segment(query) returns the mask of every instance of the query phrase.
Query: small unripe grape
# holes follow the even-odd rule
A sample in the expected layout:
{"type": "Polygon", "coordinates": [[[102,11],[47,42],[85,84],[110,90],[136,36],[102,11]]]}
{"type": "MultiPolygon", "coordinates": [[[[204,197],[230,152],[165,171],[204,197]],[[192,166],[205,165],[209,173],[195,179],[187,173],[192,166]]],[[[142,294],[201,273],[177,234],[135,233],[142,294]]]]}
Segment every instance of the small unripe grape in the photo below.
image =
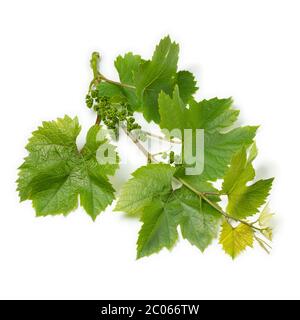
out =
{"type": "Polygon", "coordinates": [[[145,133],[141,132],[139,135],[139,140],[142,140],[140,141],[145,142],[147,139],[147,135],[145,133]]]}
{"type": "Polygon", "coordinates": [[[174,164],[174,158],[175,156],[174,151],[171,151],[169,155],[171,165],[173,162],[174,164]]]}
{"type": "Polygon", "coordinates": [[[87,107],[90,108],[94,107],[93,106],[94,101],[92,97],[90,95],[86,95],[86,99],[85,99],[87,107]]]}
{"type": "Polygon", "coordinates": [[[94,98],[96,98],[98,95],[98,91],[94,90],[91,92],[91,97],[94,98]]]}

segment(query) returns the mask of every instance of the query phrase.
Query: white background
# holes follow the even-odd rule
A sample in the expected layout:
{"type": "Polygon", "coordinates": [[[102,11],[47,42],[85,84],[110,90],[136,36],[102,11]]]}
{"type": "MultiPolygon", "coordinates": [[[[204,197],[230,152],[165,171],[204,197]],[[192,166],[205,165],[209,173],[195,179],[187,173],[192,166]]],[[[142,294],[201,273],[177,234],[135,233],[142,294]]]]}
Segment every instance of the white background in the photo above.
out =
{"type": "MultiPolygon", "coordinates": [[[[299,40],[300,22],[300,4],[298,0],[260,0],[242,1],[238,0],[134,1],[66,1],[0,0],[0,131],[1,135],[0,186],[0,298],[23,298],[144,299],[159,298],[180,299],[255,299],[300,298],[300,235],[299,188],[300,44],[299,40]],[[236,106],[241,109],[241,124],[261,124],[257,139],[260,152],[256,165],[259,177],[276,177],[270,205],[277,215],[274,249],[270,257],[259,249],[249,250],[234,262],[224,254],[217,241],[203,254],[182,239],[171,253],[165,251],[139,261],[135,261],[135,244],[140,223],[135,220],[127,220],[121,214],[108,210],[99,217],[95,223],[80,209],[66,217],[35,218],[30,202],[19,203],[16,189],[17,168],[26,154],[24,147],[31,132],[44,120],[50,120],[65,114],[78,115],[83,128],[81,140],[88,128],[94,121],[94,115],[85,107],[84,96],[90,80],[89,61],[90,53],[94,50],[100,51],[103,57],[102,70],[108,77],[117,78],[112,65],[115,57],[130,50],[149,58],[158,40],[168,34],[181,45],[180,66],[196,73],[200,89],[199,98],[234,96],[236,106]]],[[[129,166],[130,170],[142,163],[141,157],[129,166]]],[[[126,168],[122,168],[120,181],[124,180],[126,168]]],[[[136,159],[135,149],[131,149],[132,162],[136,159]]]]}

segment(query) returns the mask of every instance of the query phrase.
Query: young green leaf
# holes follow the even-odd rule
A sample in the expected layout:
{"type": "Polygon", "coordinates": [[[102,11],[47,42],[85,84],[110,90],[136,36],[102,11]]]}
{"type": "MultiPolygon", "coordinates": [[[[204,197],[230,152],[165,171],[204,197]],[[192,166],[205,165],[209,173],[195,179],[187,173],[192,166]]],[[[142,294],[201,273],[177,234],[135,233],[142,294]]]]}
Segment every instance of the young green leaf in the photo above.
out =
{"type": "Polygon", "coordinates": [[[253,229],[245,224],[240,224],[235,228],[230,225],[226,220],[222,226],[222,231],[220,237],[220,243],[222,246],[224,251],[234,259],[243,251],[248,247],[253,247],[253,243],[254,239],[253,234],[253,229]]]}
{"type": "Polygon", "coordinates": [[[228,201],[227,212],[233,217],[241,219],[256,214],[258,210],[266,201],[272,186],[273,179],[260,180],[248,187],[247,183],[255,178],[255,172],[252,165],[253,157],[252,153],[248,159],[247,156],[246,149],[242,148],[232,159],[230,168],[224,178],[222,192],[228,196],[228,201]]]}
{"type": "Polygon", "coordinates": [[[152,58],[150,61],[146,61],[140,65],[139,69],[135,73],[134,78],[137,91],[137,95],[141,103],[143,113],[146,120],[151,121],[159,122],[159,114],[157,104],[157,99],[159,94],[162,90],[167,93],[171,93],[174,87],[177,68],[179,49],[179,45],[171,41],[170,37],[166,37],[161,40],[159,44],[156,48],[152,58]]]}
{"type": "Polygon", "coordinates": [[[142,56],[131,54],[133,53],[129,52],[123,57],[122,56],[118,56],[115,61],[115,66],[119,74],[120,81],[125,84],[134,85],[134,76],[143,61],[141,57],[142,56]]]}
{"type": "Polygon", "coordinates": [[[21,200],[31,200],[36,211],[37,216],[41,216],[61,214],[65,215],[77,208],[78,204],[78,197],[80,194],[81,204],[94,221],[98,214],[111,204],[114,197],[114,190],[106,176],[114,174],[118,166],[117,164],[99,164],[97,157],[97,151],[100,146],[103,148],[114,148],[108,144],[106,140],[97,141],[97,134],[102,129],[98,126],[92,127],[87,136],[86,145],[80,153],[77,148],[76,140],[80,132],[80,128],[77,118],[72,119],[67,116],[56,121],[46,122],[34,132],[26,148],[29,152],[29,156],[25,160],[23,164],[20,168],[18,184],[18,188],[21,200]]]}
{"type": "Polygon", "coordinates": [[[180,226],[183,238],[188,240],[191,244],[196,246],[203,252],[211,243],[213,239],[217,237],[220,223],[221,219],[221,214],[214,208],[194,193],[188,190],[185,186],[175,193],[175,194],[180,203],[182,209],[181,213],[180,226]]]}

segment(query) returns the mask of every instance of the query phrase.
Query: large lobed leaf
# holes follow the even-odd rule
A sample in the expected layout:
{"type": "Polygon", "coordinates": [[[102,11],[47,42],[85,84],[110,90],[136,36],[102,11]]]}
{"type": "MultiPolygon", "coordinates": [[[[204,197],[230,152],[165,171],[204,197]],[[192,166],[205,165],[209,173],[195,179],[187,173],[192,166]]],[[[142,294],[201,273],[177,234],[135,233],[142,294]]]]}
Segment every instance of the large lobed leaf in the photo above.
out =
{"type": "MultiPolygon", "coordinates": [[[[116,210],[140,216],[143,224],[139,234],[137,252],[137,257],[140,258],[158,252],[163,248],[171,249],[175,245],[178,238],[178,234],[177,227],[180,226],[183,237],[203,252],[217,235],[221,216],[218,211],[203,201],[193,192],[183,186],[179,189],[173,191],[172,184],[172,180],[175,170],[172,166],[164,164],[149,164],[140,168],[133,174],[133,178],[126,183],[123,187],[117,205],[116,210]]],[[[203,183],[198,186],[205,188],[201,191],[216,190],[208,183],[203,183]]],[[[211,201],[220,201],[215,197],[211,197],[211,201]]]]}
{"type": "Polygon", "coordinates": [[[147,121],[154,120],[155,122],[159,122],[159,114],[157,106],[157,99],[159,94],[162,90],[168,94],[172,94],[171,93],[175,83],[175,78],[177,70],[177,66],[179,50],[179,45],[171,41],[169,37],[162,39],[156,49],[153,55],[152,60],[144,62],[135,73],[135,82],[137,91],[137,95],[141,103],[144,116],[147,121]]]}
{"type": "Polygon", "coordinates": [[[172,195],[168,195],[164,201],[157,198],[148,206],[144,207],[141,219],[143,223],[142,227],[139,233],[137,244],[137,257],[138,259],[152,254],[158,252],[163,248],[172,249],[178,238],[177,227],[179,223],[180,206],[175,202],[172,195]]]}
{"type": "Polygon", "coordinates": [[[199,102],[191,101],[188,109],[180,97],[178,87],[175,87],[172,97],[162,92],[159,97],[159,109],[161,117],[160,125],[162,129],[167,129],[170,131],[176,129],[180,129],[178,137],[184,137],[184,129],[192,129],[194,134],[196,129],[204,129],[204,170],[200,178],[202,180],[207,180],[214,181],[223,177],[234,154],[241,149],[243,145],[247,146],[252,143],[258,127],[252,126],[241,127],[229,131],[223,132],[225,129],[229,129],[237,119],[238,112],[232,108],[232,99],[219,99],[215,98],[210,100],[204,100],[199,102]]]}
{"type": "Polygon", "coordinates": [[[99,164],[97,157],[97,151],[100,146],[107,148],[111,147],[106,140],[97,141],[97,136],[101,128],[98,126],[94,126],[89,130],[84,148],[79,152],[77,148],[76,141],[81,129],[78,122],[77,118],[73,119],[67,116],[56,121],[46,122],[33,133],[26,148],[29,154],[20,168],[18,183],[18,189],[21,201],[27,200],[31,200],[36,211],[37,216],[41,216],[61,214],[65,215],[77,208],[78,204],[78,196],[80,196],[80,203],[93,220],[114,200],[114,190],[108,179],[108,175],[113,175],[118,166],[117,164],[99,164]]]}

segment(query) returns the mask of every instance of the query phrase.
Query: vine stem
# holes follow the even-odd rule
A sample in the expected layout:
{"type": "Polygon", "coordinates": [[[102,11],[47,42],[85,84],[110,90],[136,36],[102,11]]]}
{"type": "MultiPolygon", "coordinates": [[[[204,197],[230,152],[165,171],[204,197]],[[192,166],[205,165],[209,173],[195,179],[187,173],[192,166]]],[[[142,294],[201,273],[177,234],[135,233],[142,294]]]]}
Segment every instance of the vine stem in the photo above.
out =
{"type": "Polygon", "coordinates": [[[216,204],[213,202],[208,198],[207,197],[207,193],[204,193],[199,191],[185,181],[184,179],[180,178],[175,178],[192,191],[198,195],[210,205],[214,208],[220,213],[227,219],[231,219],[241,223],[250,227],[258,231],[262,231],[262,229],[255,227],[253,224],[249,223],[246,221],[236,218],[233,217],[229,215],[224,211],[216,204]]]}
{"type": "MultiPolygon", "coordinates": [[[[230,219],[241,223],[257,231],[261,232],[263,230],[246,221],[236,218],[233,217],[229,215],[224,211],[216,204],[210,200],[207,196],[208,195],[218,195],[217,193],[213,193],[207,192],[209,193],[201,192],[199,191],[192,186],[186,181],[184,179],[180,178],[173,177],[173,181],[179,182],[185,186],[196,194],[215,209],[227,219],[230,219]]],[[[158,161],[154,158],[152,154],[150,154],[137,138],[136,138],[129,132],[128,131],[125,126],[122,126],[122,128],[126,134],[133,142],[138,148],[145,156],[147,158],[148,162],[158,163],[158,161]]]]}
{"type": "Polygon", "coordinates": [[[150,137],[160,140],[169,142],[173,144],[181,144],[181,141],[172,139],[168,139],[160,135],[154,134],[147,131],[142,130],[142,134],[143,133],[149,136],[150,137]]]}
{"type": "Polygon", "coordinates": [[[97,116],[96,120],[95,125],[100,125],[101,119],[100,115],[97,115],[97,116]]]}
{"type": "Polygon", "coordinates": [[[147,151],[138,139],[139,138],[134,137],[127,129],[125,125],[123,125],[121,126],[123,130],[126,134],[133,142],[138,148],[145,156],[146,157],[148,162],[157,162],[153,156],[147,151]]]}
{"type": "Polygon", "coordinates": [[[127,84],[118,82],[113,80],[111,80],[107,78],[100,73],[98,75],[98,81],[101,80],[102,80],[109,83],[119,86],[131,89],[136,89],[136,87],[132,85],[127,84]]]}

